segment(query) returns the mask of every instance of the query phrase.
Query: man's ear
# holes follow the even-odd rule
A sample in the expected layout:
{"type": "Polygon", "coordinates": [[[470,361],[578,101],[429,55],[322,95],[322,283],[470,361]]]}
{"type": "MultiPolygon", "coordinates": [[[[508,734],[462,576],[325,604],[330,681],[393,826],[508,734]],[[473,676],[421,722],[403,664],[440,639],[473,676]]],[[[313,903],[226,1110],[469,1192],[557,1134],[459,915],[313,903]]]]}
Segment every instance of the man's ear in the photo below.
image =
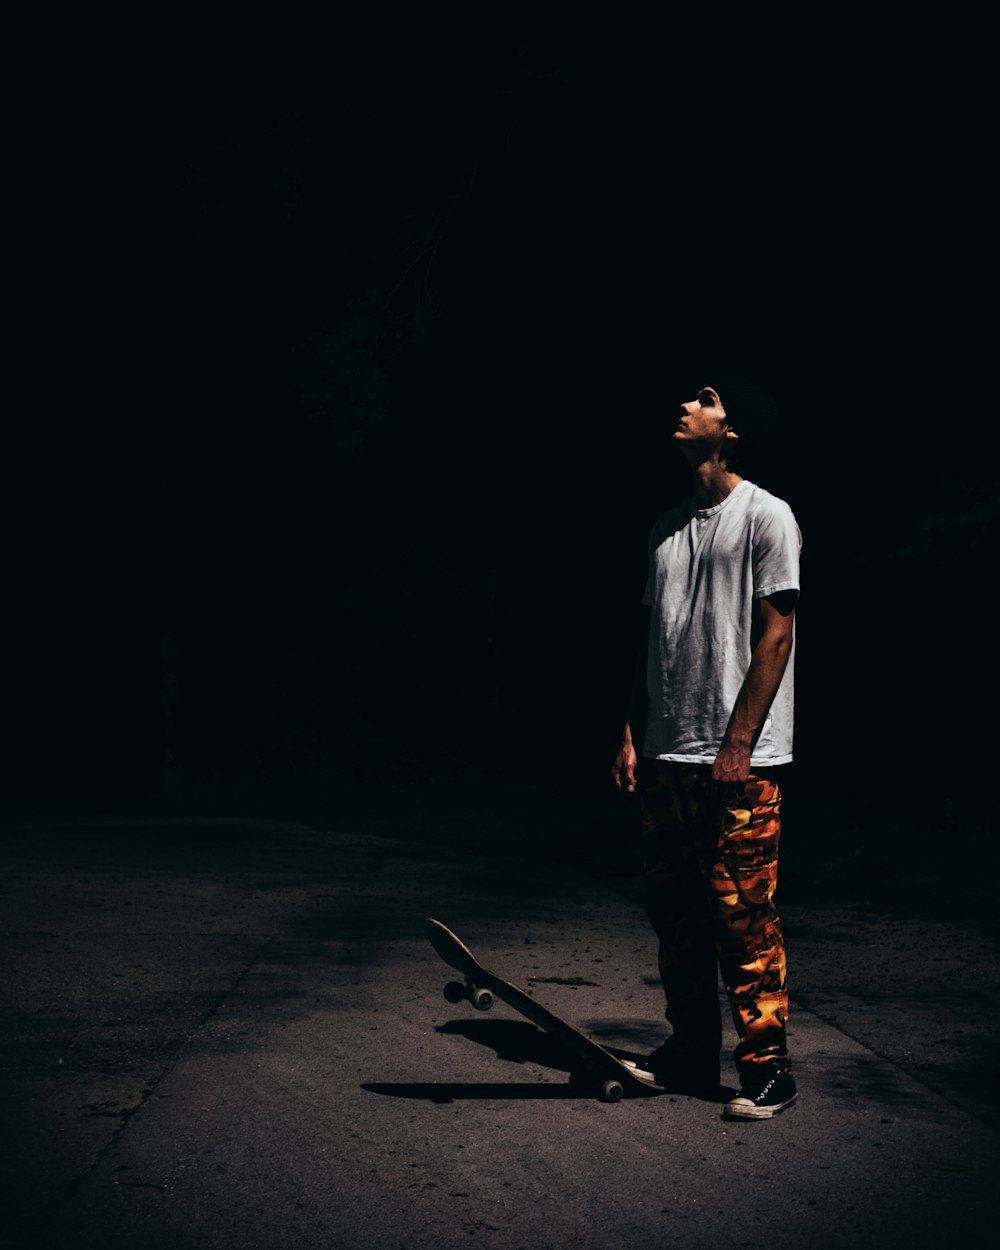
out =
{"type": "Polygon", "coordinates": [[[732,428],[727,427],[724,432],[724,439],[719,452],[719,458],[723,463],[728,465],[730,456],[739,457],[740,453],[740,441],[739,436],[732,428]]]}

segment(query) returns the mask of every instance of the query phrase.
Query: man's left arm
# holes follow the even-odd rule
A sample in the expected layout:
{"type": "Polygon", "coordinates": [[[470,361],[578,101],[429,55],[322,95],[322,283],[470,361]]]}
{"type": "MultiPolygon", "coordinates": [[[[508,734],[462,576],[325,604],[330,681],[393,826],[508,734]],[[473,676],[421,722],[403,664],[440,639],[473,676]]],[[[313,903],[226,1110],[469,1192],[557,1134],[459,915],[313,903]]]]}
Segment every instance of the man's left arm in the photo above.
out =
{"type": "Polygon", "coordinates": [[[793,590],[779,592],[758,600],[761,616],[761,633],[753,652],[748,670],[731,715],[719,753],[712,766],[712,778],[718,782],[744,784],[750,775],[752,751],[762,730],[769,710],[780,685],[792,649],[795,607],[799,593],[793,590]]]}

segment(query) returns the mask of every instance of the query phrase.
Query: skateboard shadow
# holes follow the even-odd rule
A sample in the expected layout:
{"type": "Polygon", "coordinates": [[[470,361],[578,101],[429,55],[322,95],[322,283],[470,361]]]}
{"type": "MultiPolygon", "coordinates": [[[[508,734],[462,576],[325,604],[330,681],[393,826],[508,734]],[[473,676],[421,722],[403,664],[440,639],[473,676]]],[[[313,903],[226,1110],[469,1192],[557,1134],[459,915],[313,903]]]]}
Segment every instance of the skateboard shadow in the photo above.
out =
{"type": "MultiPolygon", "coordinates": [[[[591,1099],[594,1093],[568,1084],[569,1074],[579,1066],[579,1060],[570,1049],[529,1021],[492,1018],[451,1020],[435,1029],[440,1034],[457,1035],[493,1050],[498,1060],[520,1064],[528,1064],[564,1074],[568,1080],[564,1083],[490,1082],[367,1082],[359,1086],[362,1090],[380,1095],[442,1103],[464,1100],[524,1100],[591,1099]]],[[[615,1047],[605,1047],[618,1058],[642,1063],[643,1055],[615,1047]]],[[[656,1097],[667,1091],[652,1088],[648,1090],[628,1090],[626,1097],[656,1097]]],[[[737,1091],[720,1088],[717,1096],[702,1100],[725,1102],[737,1091]]]]}
{"type": "MultiPolygon", "coordinates": [[[[580,1065],[577,1057],[557,1040],[526,1020],[480,1019],[452,1020],[436,1028],[437,1033],[462,1036],[477,1044],[492,1049],[499,1060],[545,1068],[567,1076],[580,1065]]],[[[568,1083],[434,1082],[368,1082],[359,1086],[363,1090],[381,1095],[443,1103],[476,1099],[541,1100],[593,1098],[592,1092],[572,1086],[568,1083]]],[[[644,1056],[614,1047],[606,1047],[616,1057],[642,1063],[644,1056]]],[[[654,1089],[627,1092],[626,1097],[656,1097],[665,1091],[654,1089]]],[[[725,1101],[736,1092],[720,1090],[718,1101],[725,1101]]]]}
{"type": "MultiPolygon", "coordinates": [[[[437,1033],[462,1036],[475,1043],[493,1050],[499,1060],[520,1064],[531,1064],[568,1075],[575,1065],[573,1053],[528,1021],[491,1018],[481,1019],[454,1020],[437,1027],[437,1033]]],[[[365,1091],[389,1096],[447,1103],[459,1100],[495,1099],[516,1100],[550,1100],[580,1098],[588,1095],[566,1083],[560,1084],[541,1082],[536,1083],[411,1082],[394,1083],[372,1082],[360,1085],[365,1091]]]]}
{"type": "Polygon", "coordinates": [[[491,1018],[453,1020],[436,1028],[437,1033],[463,1036],[473,1042],[494,1050],[498,1059],[519,1064],[529,1063],[567,1073],[579,1064],[570,1050],[548,1034],[527,1021],[491,1018]]]}

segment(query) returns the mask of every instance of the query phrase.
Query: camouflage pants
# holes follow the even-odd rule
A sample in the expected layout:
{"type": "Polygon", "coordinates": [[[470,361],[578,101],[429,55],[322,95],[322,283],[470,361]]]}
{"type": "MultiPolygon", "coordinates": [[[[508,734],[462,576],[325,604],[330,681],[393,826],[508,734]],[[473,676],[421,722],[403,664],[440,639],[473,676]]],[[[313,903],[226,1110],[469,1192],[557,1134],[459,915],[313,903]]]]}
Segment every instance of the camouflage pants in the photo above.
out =
{"type": "Polygon", "coordinates": [[[723,1038],[718,989],[719,972],[729,1000],[738,1040],[734,1057],[738,1068],[778,1058],[787,1066],[786,1022],[788,1005],[784,943],[772,896],[776,887],[781,794],[775,781],[753,775],[740,793],[711,780],[710,767],[646,760],[642,762],[642,818],[646,907],[659,941],[659,970],[666,998],[666,1015],[677,1040],[698,1051],[718,1053],[723,1038]]]}

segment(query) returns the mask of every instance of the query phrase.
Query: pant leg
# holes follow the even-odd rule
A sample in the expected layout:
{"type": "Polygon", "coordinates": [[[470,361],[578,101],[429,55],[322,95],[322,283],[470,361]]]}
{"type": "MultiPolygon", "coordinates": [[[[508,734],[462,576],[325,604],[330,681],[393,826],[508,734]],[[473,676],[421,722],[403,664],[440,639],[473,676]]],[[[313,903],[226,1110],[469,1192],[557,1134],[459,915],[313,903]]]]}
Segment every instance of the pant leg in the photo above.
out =
{"type": "Polygon", "coordinates": [[[645,901],[647,913],[658,939],[658,965],[666,1002],[665,1014],[677,1042],[692,1051],[718,1055],[722,1040],[715,925],[706,876],[706,862],[715,858],[708,854],[718,841],[718,814],[716,809],[714,829],[705,825],[705,807],[696,769],[664,761],[643,761],[641,790],[645,901]]]}
{"type": "Polygon", "coordinates": [[[734,1056],[738,1068],[777,1059],[788,1065],[786,1027],[788,1008],[785,950],[780,921],[773,900],[777,879],[781,794],[775,781],[753,775],[739,798],[728,803],[724,813],[719,851],[711,870],[709,882],[716,923],[719,964],[739,1041],[734,1056]]]}

